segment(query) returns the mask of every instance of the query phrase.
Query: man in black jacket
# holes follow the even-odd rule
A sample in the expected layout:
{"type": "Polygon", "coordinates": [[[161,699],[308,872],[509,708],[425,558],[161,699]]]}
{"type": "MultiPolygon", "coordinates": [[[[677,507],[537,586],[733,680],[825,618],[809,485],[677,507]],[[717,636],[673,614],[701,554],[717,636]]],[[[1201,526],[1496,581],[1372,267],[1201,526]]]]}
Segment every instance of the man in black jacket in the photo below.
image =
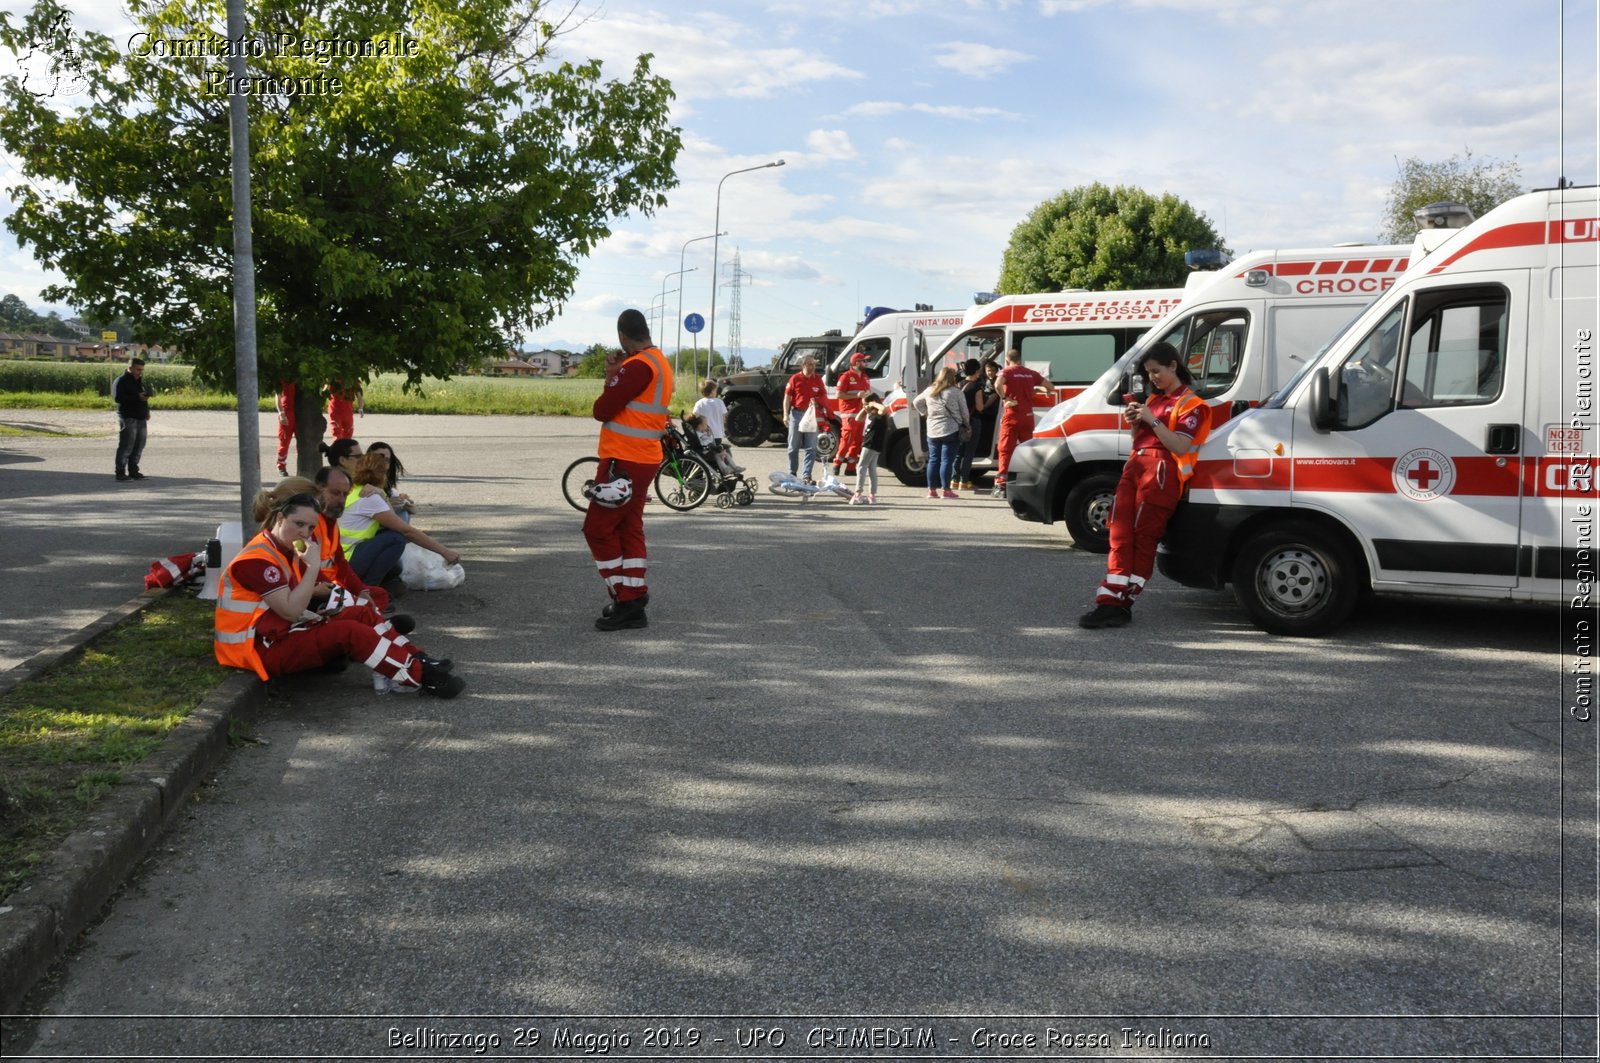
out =
{"type": "Polygon", "coordinates": [[[119,436],[116,457],[116,481],[145,479],[138,466],[145,445],[149,416],[149,391],[142,382],[145,362],[135,356],[130,361],[127,371],[115,380],[113,391],[119,425],[119,436]]]}

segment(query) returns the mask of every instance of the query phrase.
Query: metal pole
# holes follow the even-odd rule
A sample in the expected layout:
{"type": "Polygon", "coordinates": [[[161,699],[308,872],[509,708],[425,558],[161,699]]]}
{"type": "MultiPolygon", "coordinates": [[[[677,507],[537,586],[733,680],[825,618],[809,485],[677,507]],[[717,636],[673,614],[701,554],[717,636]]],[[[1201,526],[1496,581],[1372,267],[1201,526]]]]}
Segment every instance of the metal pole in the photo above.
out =
{"type": "Polygon", "coordinates": [[[772,162],[729,172],[722,177],[717,186],[713,242],[712,291],[710,321],[710,331],[708,339],[708,352],[714,351],[718,266],[717,262],[720,224],[720,196],[722,184],[727,178],[738,174],[761,169],[785,166],[785,161],[780,159],[772,162]]]}
{"type": "MultiPolygon", "coordinates": [[[[260,484],[259,461],[259,387],[256,339],[256,299],[254,290],[249,139],[248,97],[236,88],[248,76],[244,48],[235,48],[228,59],[229,72],[235,79],[229,95],[234,256],[233,261],[236,381],[238,408],[238,450],[240,469],[241,540],[247,542],[254,535],[252,503],[260,484]]],[[[247,31],[244,0],[227,0],[228,36],[234,41],[242,41],[247,31]]]]}
{"type": "MultiPolygon", "coordinates": [[[[666,274],[663,279],[661,296],[662,322],[660,329],[656,336],[658,346],[664,339],[665,296],[667,292],[666,287],[667,280],[675,276],[680,276],[688,272],[696,271],[698,267],[692,267],[688,269],[666,274]]],[[[679,304],[681,310],[682,292],[682,281],[677,291],[680,297],[679,304]]]]}
{"type": "MultiPolygon", "coordinates": [[[[681,338],[683,319],[682,294],[683,285],[680,283],[679,291],[677,337],[674,354],[674,375],[677,376],[680,368],[679,357],[681,353],[681,338]]],[[[684,258],[687,246],[692,243],[712,238],[727,233],[716,233],[691,239],[685,242],[680,250],[680,272],[683,272],[684,258]]]]}

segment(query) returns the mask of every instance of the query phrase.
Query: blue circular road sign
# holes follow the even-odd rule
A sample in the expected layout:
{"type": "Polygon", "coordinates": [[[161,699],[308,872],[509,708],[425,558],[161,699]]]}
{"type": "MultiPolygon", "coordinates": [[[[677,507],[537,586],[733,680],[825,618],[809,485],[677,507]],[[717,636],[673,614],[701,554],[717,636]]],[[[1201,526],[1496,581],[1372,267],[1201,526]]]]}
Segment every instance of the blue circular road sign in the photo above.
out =
{"type": "Polygon", "coordinates": [[[696,334],[704,328],[705,322],[703,317],[697,313],[689,313],[684,319],[684,328],[692,334],[696,334]]]}

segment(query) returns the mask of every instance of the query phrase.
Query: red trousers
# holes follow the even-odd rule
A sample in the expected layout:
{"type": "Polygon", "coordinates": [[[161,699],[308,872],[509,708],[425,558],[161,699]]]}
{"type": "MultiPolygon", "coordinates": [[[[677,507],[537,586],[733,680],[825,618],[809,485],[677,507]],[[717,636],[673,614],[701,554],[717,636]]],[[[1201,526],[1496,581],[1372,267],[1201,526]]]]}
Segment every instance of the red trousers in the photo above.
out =
{"type": "Polygon", "coordinates": [[[1002,415],[999,426],[998,455],[998,465],[997,472],[999,480],[1003,482],[1008,470],[1010,459],[1017,445],[1033,437],[1034,420],[1031,411],[1018,417],[1008,412],[1002,415]]]}
{"type": "Polygon", "coordinates": [[[1175,462],[1165,447],[1147,448],[1130,456],[1119,481],[1109,524],[1110,546],[1107,574],[1097,593],[1096,603],[1130,607],[1154,571],[1157,548],[1171,516],[1181,497],[1182,487],[1175,462]]]}
{"type": "MultiPolygon", "coordinates": [[[[648,591],[646,580],[646,547],[643,525],[643,509],[647,495],[659,465],[617,461],[617,469],[632,481],[632,495],[628,503],[618,508],[610,508],[591,501],[583,526],[584,536],[609,594],[616,602],[625,602],[644,596],[648,591]]],[[[610,459],[602,459],[602,467],[610,459]]]]}
{"type": "Polygon", "coordinates": [[[281,467],[286,465],[288,450],[291,441],[294,437],[296,429],[296,424],[292,408],[279,420],[278,431],[277,465],[281,467]]]}
{"type": "Polygon", "coordinates": [[[370,608],[352,606],[333,618],[303,626],[299,624],[264,647],[258,637],[257,651],[269,675],[276,677],[320,667],[343,656],[348,656],[376,672],[405,685],[418,686],[421,680],[421,663],[418,649],[402,636],[395,634],[389,624],[370,608]]]}
{"type": "Polygon", "coordinates": [[[354,405],[349,399],[335,397],[330,399],[328,409],[328,417],[333,439],[354,438],[354,405]]]}
{"type": "Polygon", "coordinates": [[[845,464],[847,473],[852,472],[859,459],[864,430],[863,422],[854,418],[854,411],[841,411],[842,422],[839,447],[834,460],[835,465],[845,464]]]}

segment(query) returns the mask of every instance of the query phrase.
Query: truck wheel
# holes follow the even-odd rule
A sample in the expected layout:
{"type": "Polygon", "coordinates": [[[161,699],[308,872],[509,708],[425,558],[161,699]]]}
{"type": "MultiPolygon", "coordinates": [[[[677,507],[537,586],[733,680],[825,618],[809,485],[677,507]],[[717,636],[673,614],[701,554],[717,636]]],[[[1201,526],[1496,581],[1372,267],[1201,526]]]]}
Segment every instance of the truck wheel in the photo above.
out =
{"type": "Polygon", "coordinates": [[[1110,472],[1097,472],[1084,477],[1070,489],[1065,500],[1064,519],[1068,531],[1076,545],[1085,551],[1103,554],[1109,552],[1109,524],[1112,506],[1120,476],[1110,472]]]}
{"type": "Polygon", "coordinates": [[[743,447],[756,447],[765,442],[774,430],[773,420],[757,399],[749,397],[734,398],[729,404],[725,427],[727,440],[733,445],[743,447]]]}
{"type": "Polygon", "coordinates": [[[915,487],[926,485],[926,455],[918,456],[912,453],[908,434],[901,432],[890,441],[887,457],[887,467],[903,485],[915,487]]]}
{"type": "Polygon", "coordinates": [[[1231,569],[1235,598],[1257,626],[1276,635],[1315,636],[1328,633],[1347,619],[1361,595],[1362,569],[1343,542],[1334,535],[1310,525],[1291,523],[1265,529],[1244,542],[1231,569]]]}

